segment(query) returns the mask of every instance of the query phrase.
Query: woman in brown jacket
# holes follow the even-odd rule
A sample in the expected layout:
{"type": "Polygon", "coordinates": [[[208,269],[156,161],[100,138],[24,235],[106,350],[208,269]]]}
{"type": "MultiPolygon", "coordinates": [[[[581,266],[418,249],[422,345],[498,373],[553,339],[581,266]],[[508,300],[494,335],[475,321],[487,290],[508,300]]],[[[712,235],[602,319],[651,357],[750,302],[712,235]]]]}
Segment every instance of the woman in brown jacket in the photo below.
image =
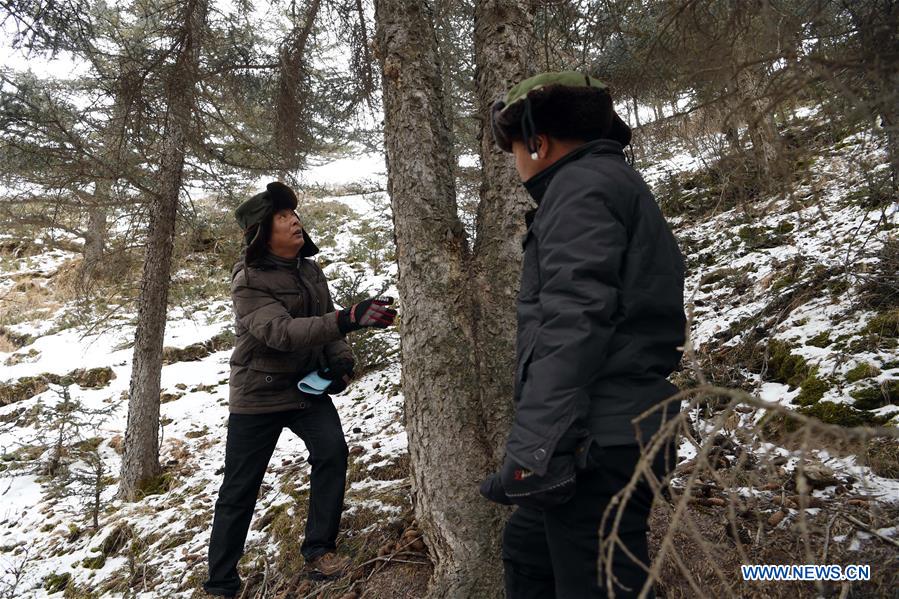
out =
{"type": "Polygon", "coordinates": [[[289,428],[306,443],[311,467],[309,507],[302,552],[312,577],[329,577],[343,572],[350,560],[337,556],[335,543],[342,511],[347,467],[347,447],[337,412],[328,394],[343,392],[353,372],[354,360],[344,335],[363,327],[387,327],[393,323],[396,312],[388,307],[392,299],[371,298],[342,311],[334,308],[323,272],[315,261],[307,259],[318,252],[296,213],[297,197],[289,187],[276,181],[238,207],[235,216],[245,235],[246,250],[232,273],[231,292],[235,316],[236,344],[231,359],[229,414],[224,476],[216,504],[209,550],[209,577],[203,586],[210,595],[235,596],[241,585],[237,570],[263,476],[283,428],[289,428]],[[297,382],[313,372],[332,382],[320,396],[300,392],[297,382]]]}

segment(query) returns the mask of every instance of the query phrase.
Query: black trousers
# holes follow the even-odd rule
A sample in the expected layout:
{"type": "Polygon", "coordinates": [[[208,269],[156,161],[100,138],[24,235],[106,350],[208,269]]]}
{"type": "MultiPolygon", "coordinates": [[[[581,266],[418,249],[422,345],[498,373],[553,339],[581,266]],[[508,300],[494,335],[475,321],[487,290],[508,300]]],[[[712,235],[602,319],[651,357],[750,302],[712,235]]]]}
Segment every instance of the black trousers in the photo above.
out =
{"type": "Polygon", "coordinates": [[[235,595],[241,585],[236,566],[242,555],[249,527],[264,474],[283,428],[288,428],[303,440],[309,452],[309,462],[311,466],[309,508],[301,552],[308,561],[334,549],[343,507],[346,478],[348,451],[338,414],[330,398],[324,395],[305,401],[303,409],[265,414],[233,414],[229,416],[225,458],[224,479],[217,499],[209,548],[209,577],[203,588],[211,594],[235,595]]]}
{"type": "MultiPolygon", "coordinates": [[[[604,572],[599,571],[600,526],[603,513],[613,496],[628,483],[641,455],[637,446],[597,447],[591,447],[589,468],[578,473],[575,497],[570,501],[553,509],[541,510],[519,507],[508,520],[504,531],[502,548],[507,599],[583,599],[608,597],[604,572]]],[[[653,495],[644,480],[631,496],[618,531],[619,537],[633,555],[644,564],[649,564],[647,541],[648,521],[653,495]]],[[[637,597],[646,579],[646,572],[620,549],[613,554],[613,573],[621,586],[615,585],[615,598],[637,597]]],[[[667,472],[666,458],[660,455],[652,467],[659,478],[667,472]]]]}

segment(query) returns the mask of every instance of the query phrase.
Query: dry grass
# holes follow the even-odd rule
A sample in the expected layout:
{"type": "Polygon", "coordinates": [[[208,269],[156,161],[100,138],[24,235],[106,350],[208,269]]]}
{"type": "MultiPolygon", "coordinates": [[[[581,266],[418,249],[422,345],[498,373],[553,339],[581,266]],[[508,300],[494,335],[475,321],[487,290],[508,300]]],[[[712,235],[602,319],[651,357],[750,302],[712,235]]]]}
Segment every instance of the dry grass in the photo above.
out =
{"type": "Polygon", "coordinates": [[[11,353],[17,350],[20,347],[15,342],[8,337],[0,330],[0,353],[11,353]]]}
{"type": "Polygon", "coordinates": [[[605,515],[613,531],[603,539],[600,562],[608,578],[611,552],[621,547],[616,532],[622,508],[637,481],[644,476],[656,493],[656,506],[652,516],[652,559],[646,591],[653,585],[666,597],[814,597],[842,591],[839,583],[744,583],[739,564],[872,564],[872,581],[852,585],[853,596],[885,596],[899,585],[899,550],[896,541],[870,533],[896,524],[899,507],[870,493],[864,480],[858,480],[835,462],[823,463],[834,455],[864,455],[865,447],[882,448],[889,462],[899,433],[895,428],[847,427],[831,425],[736,390],[705,385],[680,393],[671,401],[686,400],[686,408],[664,424],[660,432],[645,444],[644,456],[630,483],[605,515]],[[648,464],[674,439],[686,439],[695,451],[695,457],[679,465],[668,480],[656,480],[648,464]],[[783,426],[773,440],[761,418],[763,413],[782,417],[783,426]],[[701,418],[710,397],[715,399],[718,412],[701,418]],[[858,531],[864,539],[857,551],[851,551],[849,542],[858,531]]]}

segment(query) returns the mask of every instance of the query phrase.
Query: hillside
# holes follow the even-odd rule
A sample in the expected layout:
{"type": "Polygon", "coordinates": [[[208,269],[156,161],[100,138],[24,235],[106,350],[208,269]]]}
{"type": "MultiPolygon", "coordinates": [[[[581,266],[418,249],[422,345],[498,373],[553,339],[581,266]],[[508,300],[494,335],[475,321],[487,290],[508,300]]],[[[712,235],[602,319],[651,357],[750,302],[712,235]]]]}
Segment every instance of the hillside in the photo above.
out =
{"type": "MultiPolygon", "coordinates": [[[[224,457],[228,363],[233,334],[227,287],[234,240],[228,212],[208,202],[208,229],[217,251],[184,238],[167,327],[162,385],[162,457],[165,473],[138,503],[126,504],[114,498],[126,413],[135,316],[115,309],[122,290],[88,306],[69,276],[79,261],[76,254],[10,235],[0,238],[0,473],[0,597],[199,597],[210,525],[224,457]]],[[[751,188],[732,162],[704,163],[700,152],[654,138],[654,149],[638,162],[677,234],[689,266],[687,289],[696,357],[674,376],[683,388],[702,382],[748,391],[761,399],[838,426],[895,425],[899,420],[899,241],[895,234],[899,202],[884,191],[888,167],[880,139],[869,134],[833,130],[814,109],[799,110],[783,133],[795,141],[782,185],[751,188]]],[[[360,337],[355,348],[369,368],[336,401],[351,450],[350,481],[339,546],[360,565],[350,576],[320,588],[300,578],[299,539],[302,533],[309,471],[302,442],[289,433],[282,435],[261,491],[244,561],[250,597],[340,597],[352,587],[370,597],[420,597],[431,565],[412,521],[396,332],[360,337]]],[[[741,487],[754,501],[772,539],[795,538],[797,521],[815,517],[814,506],[788,506],[785,487],[802,461],[830,474],[813,493],[823,508],[836,501],[872,528],[867,532],[840,520],[827,540],[834,559],[876,564],[877,589],[897,584],[899,553],[886,539],[899,540],[899,449],[895,438],[848,450],[820,443],[800,460],[789,444],[777,445],[791,422],[767,416],[764,409],[742,406],[723,434],[731,445],[763,455],[744,431],[765,431],[767,454],[780,455],[780,488],[741,487]]],[[[323,253],[319,256],[336,298],[349,299],[368,293],[396,294],[388,202],[383,187],[378,156],[324,166],[310,173],[300,212],[323,253]]],[[[723,503],[707,502],[697,512],[708,523],[723,518],[723,503]]],[[[680,479],[698,448],[682,442],[680,479]]],[[[703,435],[716,410],[698,414],[692,425],[703,435]]],[[[681,596],[672,569],[664,580],[673,596],[681,596]]],[[[685,551],[685,560],[701,570],[702,553],[685,551]]],[[[711,487],[705,498],[725,497],[727,489],[711,487]]]]}

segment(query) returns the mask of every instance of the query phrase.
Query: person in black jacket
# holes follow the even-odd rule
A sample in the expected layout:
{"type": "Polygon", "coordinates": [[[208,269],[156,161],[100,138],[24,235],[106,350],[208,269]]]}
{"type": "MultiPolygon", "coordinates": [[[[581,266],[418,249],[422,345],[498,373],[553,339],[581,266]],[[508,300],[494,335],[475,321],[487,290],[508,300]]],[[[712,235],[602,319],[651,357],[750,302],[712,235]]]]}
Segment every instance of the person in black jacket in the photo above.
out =
{"type": "MultiPolygon", "coordinates": [[[[480,487],[487,499],[519,505],[505,526],[503,545],[506,592],[509,599],[606,597],[608,584],[598,566],[601,518],[612,497],[628,483],[640,458],[640,445],[660,429],[664,409],[633,421],[677,391],[666,378],[679,366],[686,324],[683,302],[684,261],[675,239],[642,177],[627,163],[622,149],[630,143],[631,131],[615,113],[605,84],[577,72],[543,73],[519,83],[494,107],[491,115],[497,146],[514,155],[516,168],[537,207],[527,214],[523,266],[517,308],[517,363],[514,398],[516,405],[504,465],[480,487]]],[[[647,522],[653,495],[644,479],[628,501],[618,533],[630,554],[648,565],[647,522]]],[[[615,597],[637,596],[646,580],[644,567],[618,549],[612,558],[615,597]]],[[[661,478],[671,466],[672,452],[658,455],[652,469],[661,478]]]]}

